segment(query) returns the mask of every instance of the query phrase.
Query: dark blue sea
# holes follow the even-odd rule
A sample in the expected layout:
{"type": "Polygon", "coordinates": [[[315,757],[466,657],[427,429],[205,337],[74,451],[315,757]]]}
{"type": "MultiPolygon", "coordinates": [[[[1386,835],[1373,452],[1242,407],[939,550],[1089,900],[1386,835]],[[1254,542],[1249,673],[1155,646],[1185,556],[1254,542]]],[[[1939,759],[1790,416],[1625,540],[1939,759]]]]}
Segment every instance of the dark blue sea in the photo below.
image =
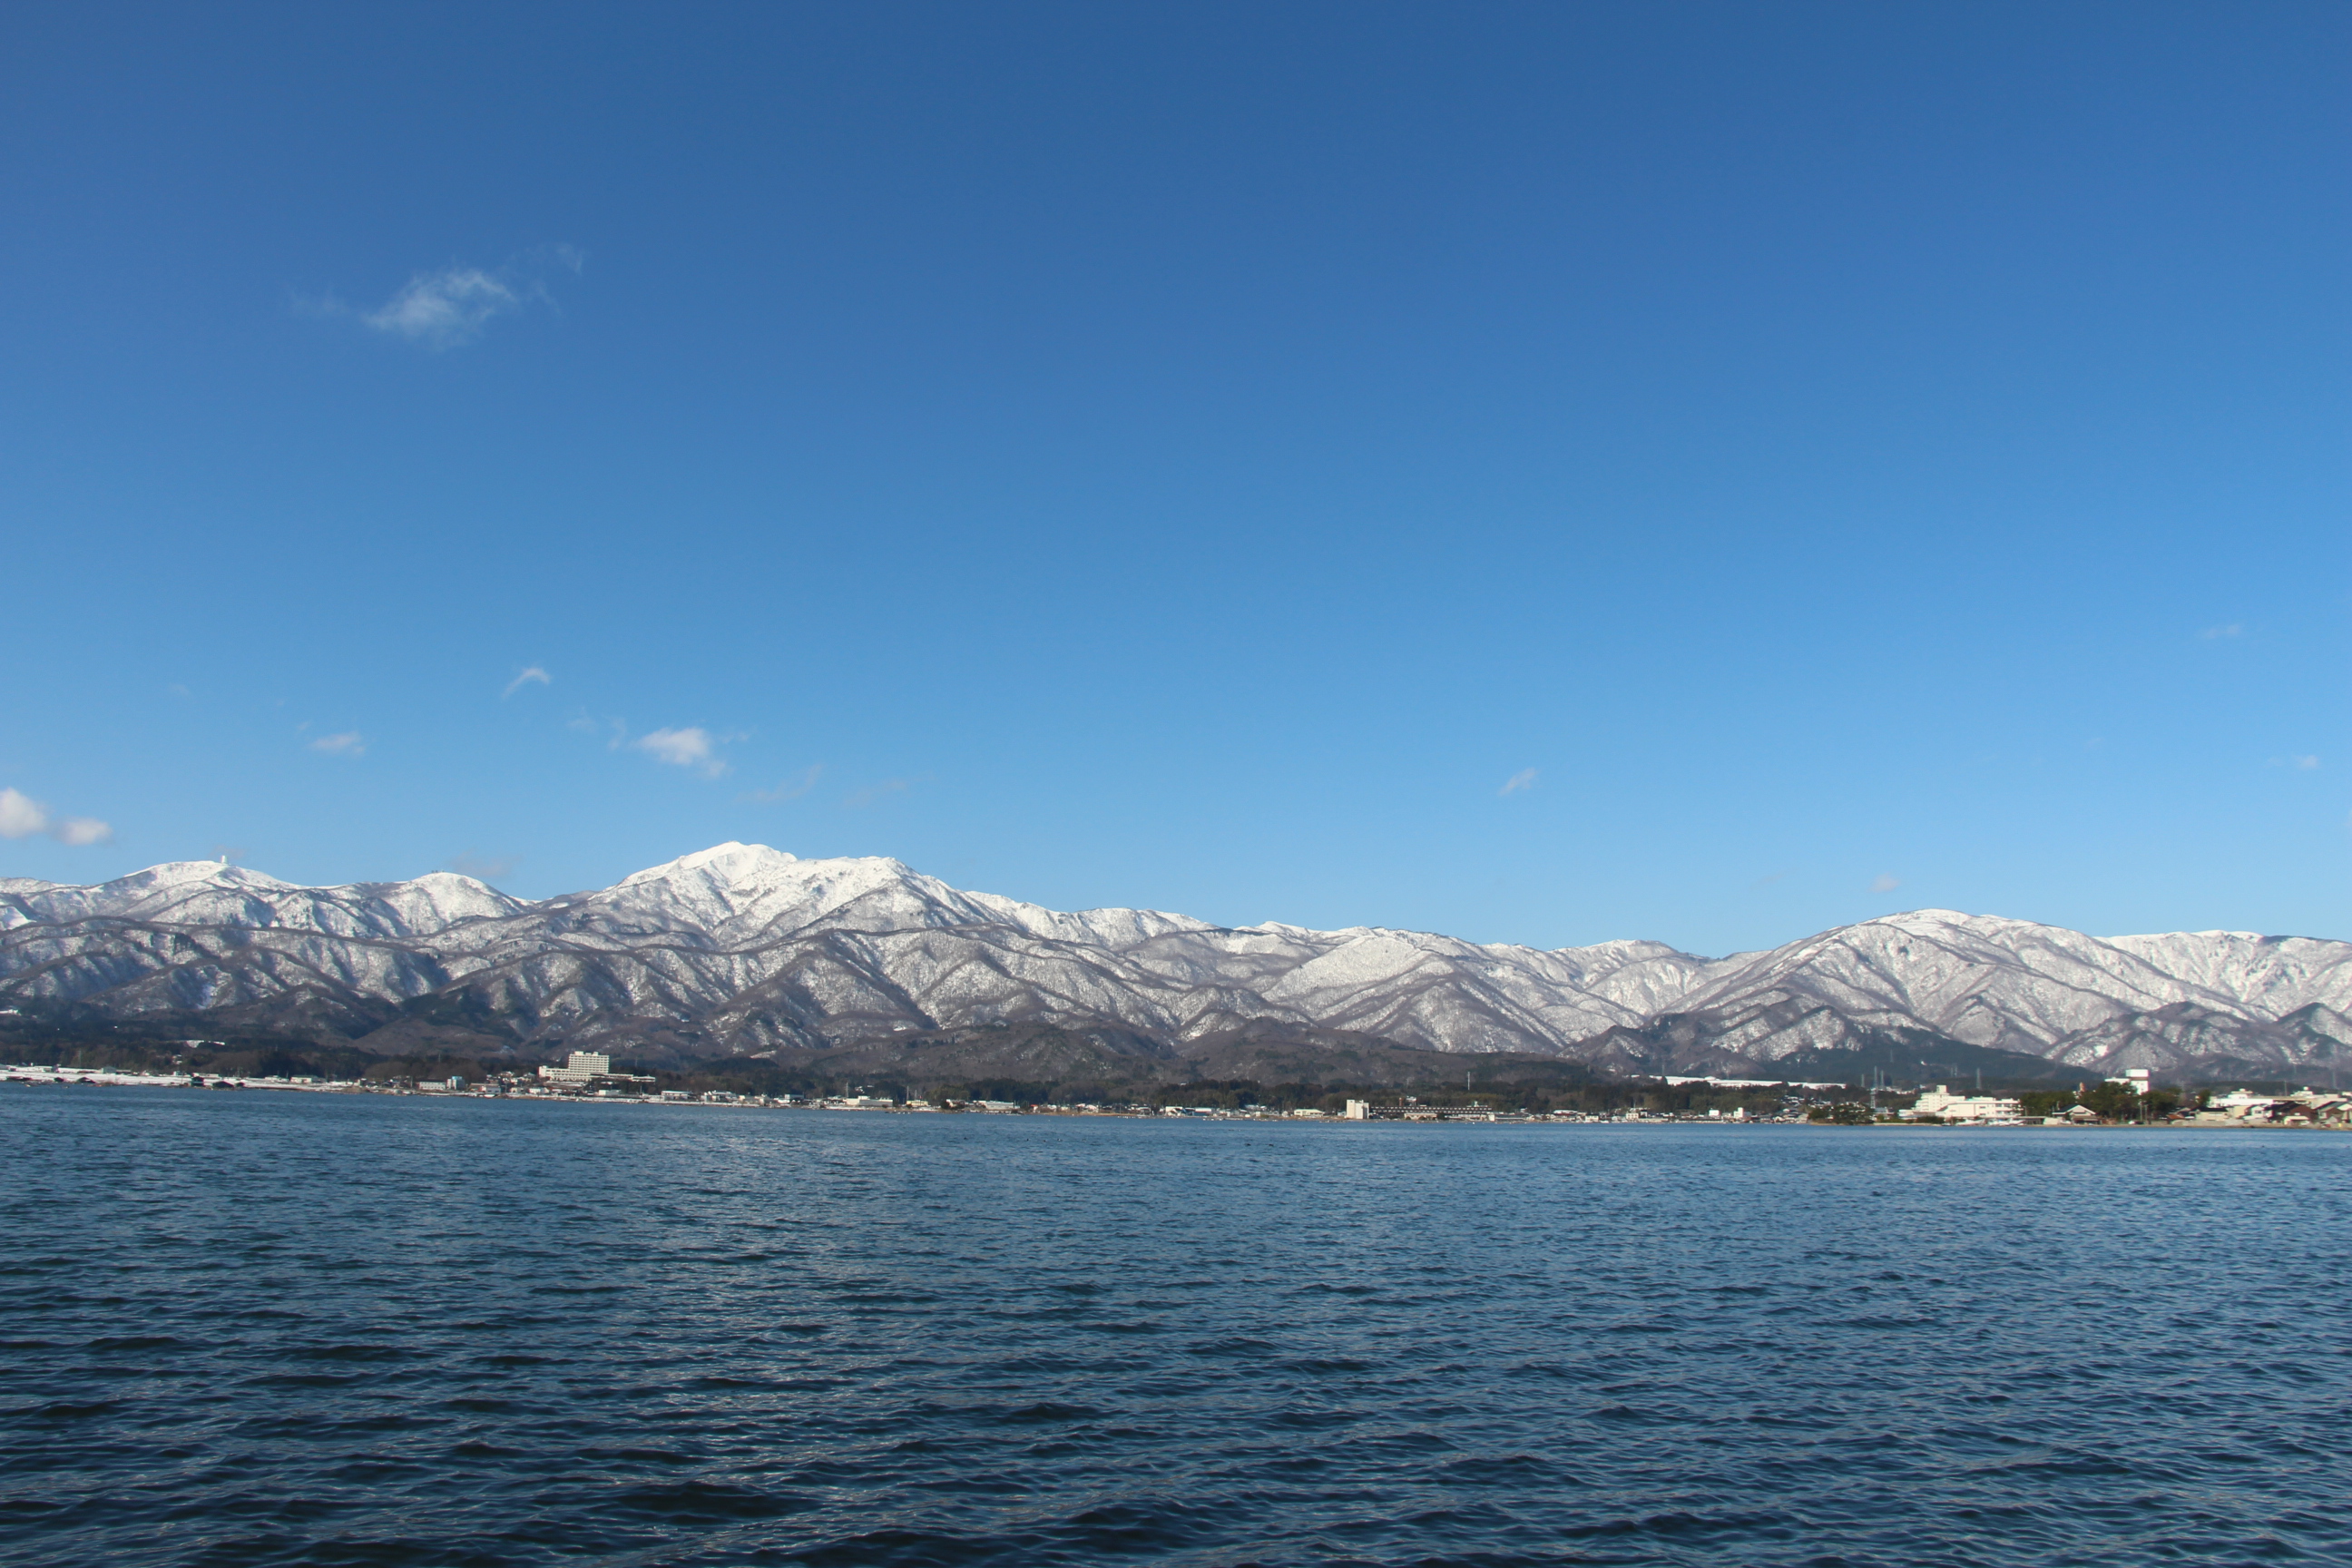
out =
{"type": "Polygon", "coordinates": [[[0,1087],[0,1562],[134,1564],[1978,1563],[2352,1562],[2352,1139],[2297,1133],[1265,1124],[645,1108],[272,1093],[0,1087]]]}

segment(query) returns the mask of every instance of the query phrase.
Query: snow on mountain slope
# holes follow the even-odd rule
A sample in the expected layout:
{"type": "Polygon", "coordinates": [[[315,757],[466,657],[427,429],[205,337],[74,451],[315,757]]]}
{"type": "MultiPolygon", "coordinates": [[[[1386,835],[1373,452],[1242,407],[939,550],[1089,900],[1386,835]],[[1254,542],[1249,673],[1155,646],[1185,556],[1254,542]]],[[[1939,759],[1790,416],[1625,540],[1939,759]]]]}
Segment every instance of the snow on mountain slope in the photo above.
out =
{"type": "Polygon", "coordinates": [[[1920,1026],[1973,1045],[2031,1052],[2122,1010],[2137,1011],[2189,1000],[2221,1002],[2225,999],[2165,973],[2137,955],[2076,932],[2016,921],[1930,910],[1867,921],[1806,939],[1715,973],[1682,999],[1679,1009],[1699,1011],[1771,995],[1818,1001],[1855,1022],[1893,1026],[1920,1026]]]}
{"type": "Polygon", "coordinates": [[[2280,1017],[2313,1004],[2340,1003],[2347,989],[2347,970],[2352,970],[2352,943],[2297,937],[2273,937],[2238,932],[2206,932],[2121,936],[2105,939],[2106,945],[2136,956],[2156,968],[2260,1016],[2280,1017]]]}
{"type": "Polygon", "coordinates": [[[1170,1044],[1257,1027],[1342,1031],[1448,1051],[1515,1050],[1664,1063],[1769,1061],[1908,1031],[2079,1063],[2326,1060],[2352,1039],[2352,943],[2212,932],[2101,939],[2030,922],[1929,910],[1862,922],[1765,952],[1710,960],[1631,940],[1552,952],[1376,928],[1326,932],[1275,923],[1233,930],[1147,910],[1051,910],[996,895],[963,892],[888,858],[803,859],[764,847],[728,843],[637,873],[608,889],[530,903],[446,872],[401,883],[310,889],[214,862],[171,863],[92,888],[0,880],[0,1002],[47,1017],[207,1017],[222,1027],[321,1030],[359,1038],[429,1026],[524,1043],[604,1041],[691,1055],[815,1047],[898,1032],[1032,1019],[1107,1025],[1170,1044]]]}
{"type": "Polygon", "coordinates": [[[1863,922],[1722,965],[1675,1005],[1682,1012],[1751,1009],[1769,1001],[1819,1005],[1852,1024],[1878,1028],[1923,1027],[1969,1044],[2079,1060],[2076,1045],[2087,1031],[2100,1030],[2117,1044],[2128,1031],[2117,1021],[2186,1007],[2247,1023],[2271,1022],[2314,1003],[2337,1005],[2352,989],[2352,944],[2211,932],[2104,939],[2025,921],[1927,910],[1863,922]]]}
{"type": "Polygon", "coordinates": [[[570,908],[605,930],[686,932],[716,947],[741,946],[801,930],[828,919],[859,929],[879,931],[940,926],[1010,926],[1038,937],[1108,946],[1172,931],[1207,930],[1201,922],[1141,910],[1105,910],[1067,915],[993,895],[965,893],[888,858],[805,860],[768,847],[730,842],[633,875],[604,892],[576,896],[570,908]]]}
{"type": "Polygon", "coordinates": [[[93,888],[17,881],[0,885],[0,910],[14,917],[7,923],[107,919],[195,927],[254,926],[314,931],[335,936],[400,938],[433,933],[465,921],[502,917],[528,906],[469,878],[439,871],[405,882],[315,889],[299,887],[218,861],[169,862],[93,888]]]}

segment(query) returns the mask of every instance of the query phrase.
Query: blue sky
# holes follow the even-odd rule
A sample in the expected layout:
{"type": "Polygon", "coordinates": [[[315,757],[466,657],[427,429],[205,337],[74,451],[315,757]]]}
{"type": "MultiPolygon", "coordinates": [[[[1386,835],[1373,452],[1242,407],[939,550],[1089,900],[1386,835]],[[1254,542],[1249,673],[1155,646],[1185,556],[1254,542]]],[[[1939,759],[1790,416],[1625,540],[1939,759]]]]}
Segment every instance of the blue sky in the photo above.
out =
{"type": "Polygon", "coordinates": [[[2221,927],[2352,938],[2347,423],[2347,11],[2337,5],[1253,5],[133,8],[18,4],[0,30],[0,540],[8,666],[0,741],[0,873],[81,882],[218,852],[300,882],[394,879],[455,865],[530,897],[589,887],[720,839],[900,858],[954,882],[1064,907],[1144,904],[1228,921],[1399,925],[1549,946],[1636,935],[1724,952],[1906,907],[1945,906],[2110,931],[2221,927]]]}

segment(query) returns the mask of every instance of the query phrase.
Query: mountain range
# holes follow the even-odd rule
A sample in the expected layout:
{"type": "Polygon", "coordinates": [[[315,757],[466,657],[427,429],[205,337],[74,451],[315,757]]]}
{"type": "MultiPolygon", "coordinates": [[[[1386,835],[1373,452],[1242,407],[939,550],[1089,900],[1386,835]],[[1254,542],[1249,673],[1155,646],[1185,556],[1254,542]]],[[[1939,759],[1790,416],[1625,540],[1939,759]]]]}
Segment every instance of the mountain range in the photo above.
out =
{"type": "Polygon", "coordinates": [[[1281,1047],[1292,1063],[1333,1051],[1507,1053],[1587,1063],[1601,1070],[1794,1076],[1791,1068],[1874,1053],[1925,1068],[2021,1062],[2075,1076],[2145,1066],[2165,1076],[2312,1075],[2352,1043],[2352,942],[2222,931],[2100,937],[2021,921],[1927,909],[1840,927],[1772,950],[1710,959],[1640,940],[1549,951],[1381,928],[1322,931],[1276,923],[1234,928],[1140,909],[1062,911],[951,887],[887,858],[811,859],[731,842],[632,875],[611,888],[529,902],[451,872],[398,882],[310,889],[218,862],[173,862],[92,887],[0,879],[0,1013],[49,1028],[128,1024],[343,1043],[383,1057],[433,1051],[539,1057],[585,1047],[655,1063],[1034,1038],[1043,1027],[1140,1069],[1281,1047]]]}

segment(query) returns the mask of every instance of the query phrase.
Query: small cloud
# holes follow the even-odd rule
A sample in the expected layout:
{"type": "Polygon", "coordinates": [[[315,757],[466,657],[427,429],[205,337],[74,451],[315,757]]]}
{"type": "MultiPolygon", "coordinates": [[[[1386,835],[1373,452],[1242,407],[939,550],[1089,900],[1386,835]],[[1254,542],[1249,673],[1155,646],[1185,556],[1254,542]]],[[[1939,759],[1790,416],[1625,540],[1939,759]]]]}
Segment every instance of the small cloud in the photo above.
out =
{"type": "Polygon", "coordinates": [[[1793,868],[1762,877],[1749,885],[1749,890],[1759,890],[1780,882],[1793,874],[1793,868]]]}
{"type": "Polygon", "coordinates": [[[1870,885],[1869,891],[1873,893],[1885,893],[1894,891],[1902,885],[1900,879],[1891,875],[1882,874],[1874,879],[1870,885]]]}
{"type": "Polygon", "coordinates": [[[46,808],[13,788],[0,789],[0,837],[20,839],[47,830],[50,823],[46,808]]]}
{"type": "Polygon", "coordinates": [[[239,863],[248,852],[245,847],[215,844],[213,847],[215,858],[221,864],[227,865],[239,863]]]}
{"type": "Polygon", "coordinates": [[[486,882],[496,882],[511,874],[520,862],[521,856],[482,858],[471,850],[452,858],[447,863],[447,869],[486,882]]]}
{"type": "Polygon", "coordinates": [[[68,846],[79,847],[112,841],[113,832],[109,823],[90,817],[53,818],[47,806],[13,788],[0,789],[0,838],[19,839],[44,833],[68,846]]]}
{"type": "Polygon", "coordinates": [[[629,742],[631,748],[645,752],[666,764],[692,768],[713,779],[727,772],[727,764],[714,754],[714,737],[701,727],[661,728],[629,742]]]}
{"type": "Polygon", "coordinates": [[[167,695],[180,698],[186,698],[192,695],[190,688],[181,683],[172,683],[165,688],[167,695]]]}
{"type": "Polygon", "coordinates": [[[1528,767],[1514,774],[1507,780],[1496,793],[1498,796],[1505,796],[1532,789],[1538,776],[1538,769],[1528,767]]]}
{"type": "Polygon", "coordinates": [[[2231,623],[2207,627],[2197,634],[2201,640],[2211,640],[2240,637],[2244,629],[2242,624],[2231,623]]]}
{"type": "Polygon", "coordinates": [[[774,789],[749,792],[738,797],[738,801],[758,804],[778,804],[797,798],[811,793],[823,771],[823,764],[814,764],[795,777],[782,781],[774,789]]]}
{"type": "Polygon", "coordinates": [[[891,779],[854,791],[845,798],[845,805],[852,808],[863,808],[870,806],[884,799],[906,793],[911,786],[910,781],[904,779],[891,779]]]}
{"type": "Polygon", "coordinates": [[[521,670],[504,689],[501,695],[503,699],[511,697],[517,690],[528,684],[551,684],[551,676],[544,668],[532,666],[521,670]]]}
{"type": "Polygon", "coordinates": [[[519,288],[500,276],[477,268],[453,267],[414,276],[388,302],[359,318],[369,328],[439,351],[473,342],[494,317],[520,309],[536,290],[519,288]]]}
{"type": "Polygon", "coordinates": [[[555,300],[540,278],[555,268],[578,275],[584,269],[584,252],[565,244],[528,251],[498,269],[457,266],[415,274],[380,308],[358,312],[332,293],[294,297],[291,305],[298,314],[324,319],[356,319],[367,328],[438,351],[459,346],[478,339],[491,320],[537,302],[553,309],[555,300]]]}
{"type": "Polygon", "coordinates": [[[2103,749],[2106,743],[2104,737],[2093,737],[2086,740],[2084,744],[2086,751],[2095,751],[2103,749]]]}
{"type": "Polygon", "coordinates": [[[2299,770],[2316,770],[2320,765],[2320,759],[2315,755],[2303,755],[2293,758],[2293,765],[2299,770]]]}
{"type": "Polygon", "coordinates": [[[365,752],[365,744],[362,735],[355,731],[347,731],[320,737],[309,742],[310,748],[326,754],[353,757],[362,756],[365,752]]]}
{"type": "Polygon", "coordinates": [[[2267,768],[2289,768],[2301,771],[2317,770],[2321,765],[2321,760],[2315,755],[2289,755],[2268,758],[2263,765],[2267,768]]]}

